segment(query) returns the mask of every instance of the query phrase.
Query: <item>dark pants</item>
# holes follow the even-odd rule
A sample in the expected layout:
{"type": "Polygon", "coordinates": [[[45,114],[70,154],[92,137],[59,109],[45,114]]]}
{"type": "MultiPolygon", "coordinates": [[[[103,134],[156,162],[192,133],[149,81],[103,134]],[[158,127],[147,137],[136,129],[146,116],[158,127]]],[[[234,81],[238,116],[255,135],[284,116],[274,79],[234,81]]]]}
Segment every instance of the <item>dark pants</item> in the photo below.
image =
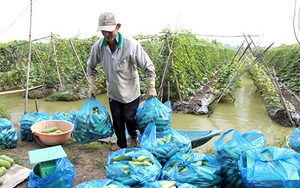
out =
{"type": "Polygon", "coordinates": [[[112,99],[109,99],[109,103],[112,117],[114,130],[117,138],[117,145],[122,148],[126,148],[127,146],[126,131],[126,127],[128,133],[133,139],[137,138],[137,124],[135,118],[138,106],[139,106],[139,98],[138,98],[133,101],[129,103],[124,104],[119,102],[112,99]]]}

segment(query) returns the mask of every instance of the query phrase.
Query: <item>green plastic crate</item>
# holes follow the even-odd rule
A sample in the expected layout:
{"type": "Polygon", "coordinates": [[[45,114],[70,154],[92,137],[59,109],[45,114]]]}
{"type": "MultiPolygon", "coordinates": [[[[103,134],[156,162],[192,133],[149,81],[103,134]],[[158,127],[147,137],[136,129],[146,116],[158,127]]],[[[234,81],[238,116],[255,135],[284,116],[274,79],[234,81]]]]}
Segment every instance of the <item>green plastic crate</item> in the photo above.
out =
{"type": "Polygon", "coordinates": [[[59,145],[60,146],[55,146],[41,149],[35,150],[33,150],[28,152],[31,165],[32,164],[36,164],[33,169],[33,171],[34,173],[42,178],[44,178],[48,175],[53,173],[55,171],[56,167],[56,159],[62,158],[67,156],[65,152],[61,146],[59,145]]]}

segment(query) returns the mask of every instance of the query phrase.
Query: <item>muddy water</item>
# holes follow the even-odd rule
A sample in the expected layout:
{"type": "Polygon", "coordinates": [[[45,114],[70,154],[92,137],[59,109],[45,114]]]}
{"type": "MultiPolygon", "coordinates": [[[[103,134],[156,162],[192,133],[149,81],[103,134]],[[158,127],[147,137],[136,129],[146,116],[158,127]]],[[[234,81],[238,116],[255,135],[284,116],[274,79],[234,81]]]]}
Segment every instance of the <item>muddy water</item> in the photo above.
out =
{"type": "MultiPolygon", "coordinates": [[[[171,127],[175,129],[196,130],[206,130],[215,129],[222,130],[222,132],[232,128],[237,130],[242,133],[252,130],[259,130],[265,134],[268,143],[272,143],[278,138],[282,138],[290,135],[294,128],[285,128],[273,122],[268,115],[262,99],[255,91],[255,87],[252,81],[247,74],[242,77],[242,88],[240,88],[236,94],[236,99],[235,103],[227,102],[229,103],[219,103],[216,107],[213,114],[209,117],[206,115],[190,115],[173,113],[171,127]]],[[[47,102],[42,99],[37,99],[37,108],[36,110],[35,100],[29,100],[28,103],[27,112],[45,112],[52,115],[56,112],[64,112],[68,113],[72,111],[78,111],[86,100],[82,100],[74,102],[47,102]]],[[[12,116],[11,121],[18,124],[24,112],[25,99],[22,97],[23,93],[14,93],[16,94],[0,95],[0,102],[7,106],[7,110],[12,116]]],[[[107,96],[103,94],[97,97],[100,103],[104,105],[109,110],[107,96]]],[[[215,140],[220,137],[216,135],[213,139],[203,146],[203,148],[212,147],[215,140]]]]}

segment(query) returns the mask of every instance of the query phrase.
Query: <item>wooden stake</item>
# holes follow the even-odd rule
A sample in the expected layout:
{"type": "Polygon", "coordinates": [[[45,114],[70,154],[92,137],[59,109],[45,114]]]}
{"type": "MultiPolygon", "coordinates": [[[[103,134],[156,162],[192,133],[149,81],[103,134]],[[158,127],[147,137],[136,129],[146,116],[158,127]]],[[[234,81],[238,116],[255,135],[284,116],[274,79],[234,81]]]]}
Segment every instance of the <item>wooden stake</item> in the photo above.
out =
{"type": "Polygon", "coordinates": [[[56,51],[55,44],[53,39],[53,35],[51,32],[51,40],[53,48],[54,58],[56,65],[56,69],[57,73],[61,88],[62,88],[62,84],[59,70],[57,60],[56,51]]]}
{"type": "MultiPolygon", "coordinates": [[[[167,70],[168,67],[170,62],[169,60],[172,53],[173,52],[169,51],[169,55],[167,59],[167,61],[165,65],[164,71],[163,73],[161,82],[158,95],[158,99],[161,101],[162,100],[163,92],[163,86],[165,78],[165,77],[167,70]]],[[[167,44],[169,44],[168,35],[169,34],[166,34],[166,38],[167,44]]]]}
{"type": "MultiPolygon", "coordinates": [[[[8,94],[22,92],[27,90],[25,89],[22,89],[18,90],[8,91],[0,92],[0,95],[4,94],[8,94]]],[[[41,86],[37,86],[30,88],[28,88],[28,91],[36,89],[43,87],[43,85],[39,85],[41,86]]]]}
{"type": "Polygon", "coordinates": [[[30,71],[31,55],[31,36],[32,20],[32,0],[30,0],[30,19],[29,36],[29,50],[28,55],[27,72],[26,89],[25,97],[24,114],[27,114],[28,98],[28,89],[29,81],[30,71]]]}
{"type": "Polygon", "coordinates": [[[38,108],[37,99],[35,97],[35,102],[36,112],[38,112],[38,108]]]}
{"type": "MultiPolygon", "coordinates": [[[[289,111],[286,104],[285,100],[281,91],[280,86],[277,80],[278,79],[275,79],[274,80],[276,89],[280,97],[282,105],[284,108],[290,122],[292,126],[294,126],[294,122],[293,122],[289,111]]],[[[274,75],[275,78],[278,76],[276,76],[276,72],[274,68],[275,67],[272,67],[274,75]]]]}
{"type": "Polygon", "coordinates": [[[17,51],[17,48],[13,46],[10,47],[12,48],[14,53],[15,53],[17,59],[17,63],[19,68],[19,70],[21,77],[22,86],[23,88],[25,84],[25,80],[22,72],[22,64],[20,62],[20,57],[17,51]]]}
{"type": "MultiPolygon", "coordinates": [[[[285,100],[283,96],[279,85],[277,81],[277,80],[274,79],[272,74],[266,62],[262,56],[261,59],[261,60],[263,63],[272,82],[275,87],[276,90],[278,95],[279,95],[279,97],[281,101],[281,103],[283,107],[284,108],[287,115],[292,126],[294,126],[294,124],[292,120],[291,116],[286,104],[285,100]]],[[[253,41],[249,35],[249,38],[253,44],[255,48],[259,53],[260,56],[259,48],[258,50],[257,46],[253,43],[253,41]]],[[[274,76],[276,79],[276,73],[273,67],[274,76]]],[[[254,55],[253,51],[250,48],[251,53],[254,55]]],[[[248,43],[246,36],[245,37],[245,38],[248,43]]]]}
{"type": "Polygon", "coordinates": [[[269,47],[264,50],[262,54],[258,54],[260,55],[250,64],[234,79],[232,79],[226,87],[219,96],[212,101],[209,105],[209,106],[213,104],[216,100],[216,103],[212,109],[210,111],[208,117],[212,114],[213,110],[216,106],[217,104],[221,99],[225,92],[230,86],[231,85],[238,81],[242,75],[252,67],[259,59],[263,57],[263,56],[267,51],[273,44],[273,42],[269,47]]]}
{"type": "MultiPolygon", "coordinates": [[[[166,33],[166,39],[169,51],[169,53],[165,67],[164,72],[162,78],[161,84],[159,89],[158,98],[161,102],[162,101],[163,91],[163,86],[165,78],[165,75],[170,62],[171,55],[173,55],[172,47],[174,43],[175,37],[173,38],[171,46],[170,45],[168,38],[169,34],[170,33],[166,33]]],[[[179,21],[180,15],[178,15],[177,21],[175,29],[176,32],[177,28],[179,21]]],[[[181,95],[179,90],[179,96],[181,99],[181,95]]],[[[179,84],[177,79],[176,81],[177,85],[179,84]]],[[[176,74],[174,73],[175,74],[175,78],[177,78],[176,74]]],[[[162,53],[162,48],[161,51],[162,53]]],[[[182,98],[181,101],[182,103],[182,98]]]]}
{"type": "Polygon", "coordinates": [[[71,39],[69,39],[69,41],[73,50],[78,61],[81,67],[87,81],[88,83],[88,78],[86,74],[85,70],[82,65],[80,60],[75,49],[71,39]]]}

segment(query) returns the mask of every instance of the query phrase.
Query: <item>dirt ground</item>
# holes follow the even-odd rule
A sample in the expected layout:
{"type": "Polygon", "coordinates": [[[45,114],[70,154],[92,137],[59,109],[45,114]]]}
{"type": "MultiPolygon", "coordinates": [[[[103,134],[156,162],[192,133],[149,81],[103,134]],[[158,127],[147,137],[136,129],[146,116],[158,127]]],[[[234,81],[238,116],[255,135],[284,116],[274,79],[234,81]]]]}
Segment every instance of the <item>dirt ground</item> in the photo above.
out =
{"type": "MultiPolygon", "coordinates": [[[[72,163],[76,170],[76,174],[74,178],[73,185],[74,186],[84,182],[96,179],[106,179],[105,169],[107,158],[110,152],[109,148],[112,143],[104,143],[98,142],[86,144],[81,144],[77,142],[72,138],[62,146],[67,155],[67,157],[72,163]]],[[[35,140],[31,142],[25,141],[19,141],[17,147],[12,149],[6,149],[5,154],[15,159],[16,163],[31,169],[34,167],[30,163],[29,158],[28,151],[45,148],[35,140]]],[[[15,187],[19,188],[27,188],[28,182],[28,178],[17,186],[15,187]]]]}

